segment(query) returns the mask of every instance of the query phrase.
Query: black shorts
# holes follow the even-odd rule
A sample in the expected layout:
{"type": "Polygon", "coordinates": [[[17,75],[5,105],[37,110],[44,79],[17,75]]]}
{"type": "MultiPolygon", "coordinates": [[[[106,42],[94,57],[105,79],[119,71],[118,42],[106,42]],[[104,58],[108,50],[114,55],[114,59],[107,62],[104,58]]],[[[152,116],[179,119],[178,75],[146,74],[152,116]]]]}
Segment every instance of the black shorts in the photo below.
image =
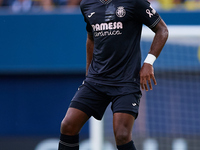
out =
{"type": "Polygon", "coordinates": [[[130,89],[129,87],[121,86],[110,86],[98,84],[92,82],[84,81],[82,85],[78,88],[78,90],[73,98],[71,102],[70,107],[79,109],[80,110],[86,113],[89,117],[92,116],[97,119],[101,120],[106,109],[110,102],[112,103],[111,108],[113,112],[114,113],[118,112],[127,113],[133,115],[137,119],[139,106],[141,95],[141,91],[138,91],[133,93],[130,89]]]}

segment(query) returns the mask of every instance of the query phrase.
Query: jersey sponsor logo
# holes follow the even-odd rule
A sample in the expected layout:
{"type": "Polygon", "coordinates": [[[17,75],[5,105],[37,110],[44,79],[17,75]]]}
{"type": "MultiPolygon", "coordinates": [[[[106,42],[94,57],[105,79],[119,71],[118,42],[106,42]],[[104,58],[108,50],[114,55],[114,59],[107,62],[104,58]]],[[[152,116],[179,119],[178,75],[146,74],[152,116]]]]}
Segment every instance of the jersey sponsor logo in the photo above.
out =
{"type": "Polygon", "coordinates": [[[111,22],[107,23],[104,23],[92,25],[93,31],[101,31],[106,30],[119,29],[123,29],[123,25],[122,22],[111,22]]]}
{"type": "Polygon", "coordinates": [[[126,15],[126,11],[123,6],[119,6],[121,7],[118,7],[116,11],[116,15],[121,18],[125,16],[126,15]]]}
{"type": "Polygon", "coordinates": [[[87,16],[90,18],[96,13],[94,12],[93,12],[89,15],[87,16]]]}
{"type": "Polygon", "coordinates": [[[94,32],[94,36],[97,37],[110,36],[115,35],[113,36],[120,35],[122,34],[122,32],[118,30],[113,30],[115,31],[106,31],[94,32]]]}
{"type": "Polygon", "coordinates": [[[94,35],[95,37],[104,36],[119,35],[120,35],[123,33],[119,30],[122,29],[123,29],[123,23],[121,22],[111,22],[107,23],[104,23],[92,25],[93,31],[94,31],[94,35]]]}

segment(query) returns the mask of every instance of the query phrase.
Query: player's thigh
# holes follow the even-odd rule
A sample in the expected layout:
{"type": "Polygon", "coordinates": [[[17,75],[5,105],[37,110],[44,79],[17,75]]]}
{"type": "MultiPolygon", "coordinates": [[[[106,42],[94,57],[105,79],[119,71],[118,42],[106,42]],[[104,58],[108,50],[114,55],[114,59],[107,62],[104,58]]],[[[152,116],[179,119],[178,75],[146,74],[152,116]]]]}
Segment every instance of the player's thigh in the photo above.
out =
{"type": "Polygon", "coordinates": [[[63,120],[62,119],[61,128],[61,133],[69,135],[74,135],[79,133],[82,127],[86,122],[89,118],[89,116],[85,113],[82,111],[75,108],[69,108],[63,120]]]}
{"type": "Polygon", "coordinates": [[[127,143],[131,141],[132,139],[132,130],[135,118],[133,115],[125,113],[114,113],[113,120],[113,127],[116,143],[118,145],[122,145],[127,143]]]}
{"type": "Polygon", "coordinates": [[[119,132],[127,132],[127,134],[131,133],[132,131],[133,126],[135,119],[136,118],[132,115],[127,113],[114,113],[113,118],[113,129],[115,134],[117,134],[119,132]]]}

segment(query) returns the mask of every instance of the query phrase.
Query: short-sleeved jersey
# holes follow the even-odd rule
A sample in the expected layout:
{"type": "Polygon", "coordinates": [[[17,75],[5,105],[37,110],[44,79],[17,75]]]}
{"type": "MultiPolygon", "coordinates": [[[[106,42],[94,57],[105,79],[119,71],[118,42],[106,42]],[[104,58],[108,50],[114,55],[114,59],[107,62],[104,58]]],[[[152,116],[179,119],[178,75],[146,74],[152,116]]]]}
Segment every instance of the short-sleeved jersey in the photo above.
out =
{"type": "Polygon", "coordinates": [[[137,90],[139,87],[139,72],[141,68],[141,57],[140,44],[142,25],[144,24],[150,28],[154,28],[161,19],[159,15],[156,10],[151,7],[150,3],[146,0],[82,0],[80,7],[86,23],[87,23],[87,27],[86,27],[88,34],[92,34],[94,38],[94,45],[93,58],[89,68],[88,73],[86,80],[96,82],[101,84],[110,85],[122,85],[132,84],[137,85],[137,90]]]}

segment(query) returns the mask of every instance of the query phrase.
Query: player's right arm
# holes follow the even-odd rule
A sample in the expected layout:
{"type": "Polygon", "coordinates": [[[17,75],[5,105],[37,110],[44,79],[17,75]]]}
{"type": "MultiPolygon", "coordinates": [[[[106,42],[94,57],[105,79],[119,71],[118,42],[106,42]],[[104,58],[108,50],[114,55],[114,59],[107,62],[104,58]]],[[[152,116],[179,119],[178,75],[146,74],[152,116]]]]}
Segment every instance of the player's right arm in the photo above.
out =
{"type": "Polygon", "coordinates": [[[93,56],[94,42],[93,35],[91,34],[87,34],[86,49],[86,75],[87,77],[89,67],[91,63],[93,56]]]}
{"type": "Polygon", "coordinates": [[[93,30],[91,25],[86,14],[85,9],[87,8],[86,4],[85,6],[83,1],[82,1],[80,6],[82,14],[84,18],[84,20],[86,23],[87,38],[86,45],[86,77],[88,74],[89,67],[92,61],[93,55],[94,44],[94,40],[92,32],[93,30]]]}

